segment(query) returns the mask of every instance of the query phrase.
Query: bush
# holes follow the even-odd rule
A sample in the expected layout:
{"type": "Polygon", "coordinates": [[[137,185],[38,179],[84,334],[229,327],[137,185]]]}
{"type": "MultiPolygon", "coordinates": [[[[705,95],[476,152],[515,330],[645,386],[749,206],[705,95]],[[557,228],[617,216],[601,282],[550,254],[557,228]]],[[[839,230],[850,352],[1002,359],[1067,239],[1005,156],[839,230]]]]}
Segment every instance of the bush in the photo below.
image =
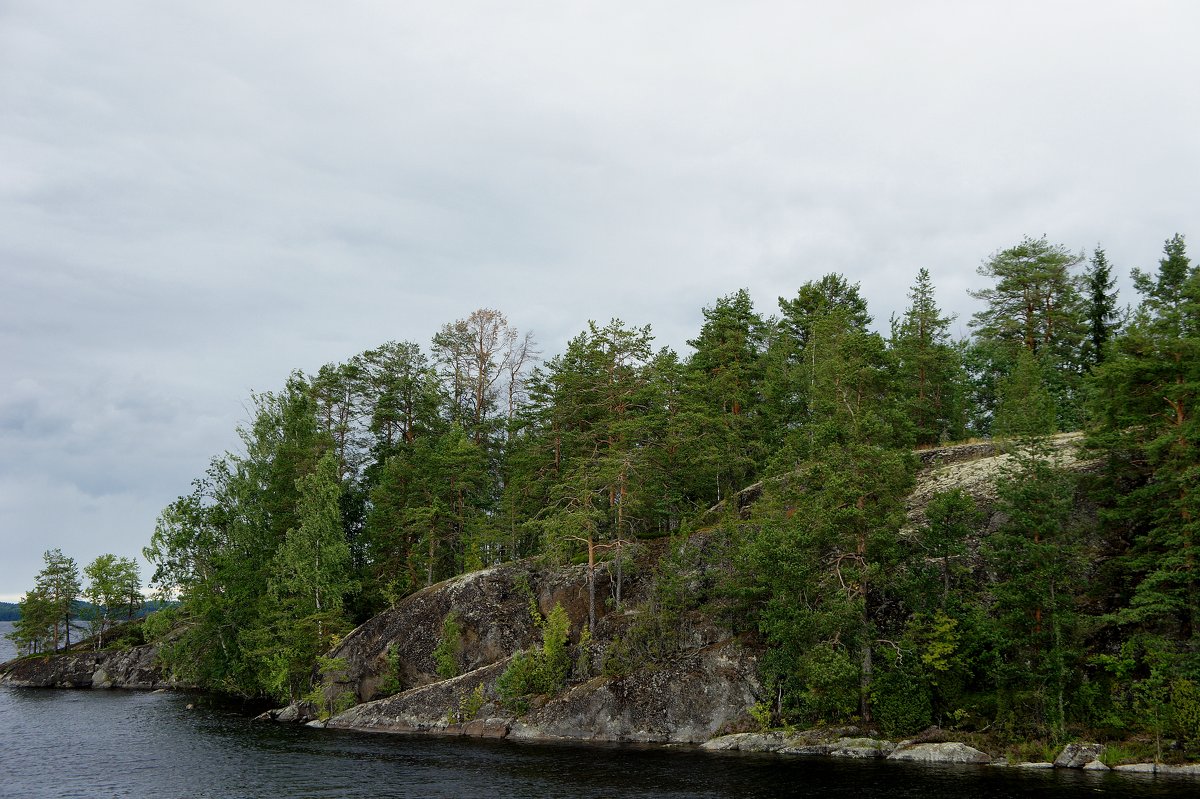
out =
{"type": "Polygon", "coordinates": [[[885,733],[891,735],[912,733],[929,727],[932,722],[932,704],[929,690],[922,680],[901,670],[891,670],[878,675],[872,687],[872,704],[878,721],[885,733]]]}
{"type": "Polygon", "coordinates": [[[462,650],[462,627],[455,613],[451,611],[443,620],[442,631],[439,641],[433,652],[433,656],[436,666],[436,673],[447,680],[459,674],[459,660],[462,650]]]}
{"type": "Polygon", "coordinates": [[[570,672],[569,631],[569,618],[560,603],[556,605],[542,625],[543,641],[541,649],[518,652],[513,657],[508,667],[498,678],[496,684],[497,695],[506,706],[519,712],[524,706],[523,698],[531,695],[555,693],[562,688],[570,672]]]}
{"type": "Polygon", "coordinates": [[[390,696],[400,692],[403,688],[401,680],[401,672],[399,652],[394,644],[388,647],[386,657],[388,668],[379,686],[378,691],[381,696],[390,696]]]}
{"type": "Polygon", "coordinates": [[[460,695],[456,714],[453,720],[457,723],[464,723],[475,718],[485,703],[484,685],[481,683],[476,685],[473,691],[460,695]]]}

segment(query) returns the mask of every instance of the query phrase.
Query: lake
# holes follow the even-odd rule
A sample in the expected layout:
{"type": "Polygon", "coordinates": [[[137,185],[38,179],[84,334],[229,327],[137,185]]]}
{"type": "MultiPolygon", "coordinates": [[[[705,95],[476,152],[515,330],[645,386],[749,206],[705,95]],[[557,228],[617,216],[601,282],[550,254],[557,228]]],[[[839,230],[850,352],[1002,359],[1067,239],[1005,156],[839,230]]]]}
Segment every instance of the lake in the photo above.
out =
{"type": "MultiPolygon", "coordinates": [[[[1009,797],[1154,797],[1199,795],[1200,785],[1190,780],[1072,772],[1026,772],[988,767],[922,767],[909,764],[806,759],[702,752],[689,748],[558,745],[325,731],[252,721],[250,710],[191,694],[1,688],[0,693],[0,797],[142,797],[158,799],[218,797],[561,797],[580,799],[607,797],[838,797],[904,799],[999,799],[1009,797]]],[[[0,641],[0,661],[12,656],[11,642],[0,641]]],[[[0,635],[12,630],[10,623],[0,623],[0,635]]]]}

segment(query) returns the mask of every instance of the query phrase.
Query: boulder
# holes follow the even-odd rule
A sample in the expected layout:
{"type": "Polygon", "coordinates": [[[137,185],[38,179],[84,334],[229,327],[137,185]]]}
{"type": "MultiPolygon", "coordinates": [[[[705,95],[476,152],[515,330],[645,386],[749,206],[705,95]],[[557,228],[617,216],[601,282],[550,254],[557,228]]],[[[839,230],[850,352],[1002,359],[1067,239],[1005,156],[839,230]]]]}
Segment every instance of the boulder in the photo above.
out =
{"type": "MultiPolygon", "coordinates": [[[[731,639],[660,666],[621,677],[598,677],[571,686],[557,696],[534,698],[531,709],[517,718],[495,703],[495,681],[508,666],[508,658],[463,675],[414,688],[384,699],[361,704],[330,718],[329,727],[384,732],[417,732],[484,737],[510,737],[515,739],[697,743],[708,741],[718,730],[739,720],[754,702],[758,688],[755,657],[737,641],[731,639]],[[481,684],[485,701],[469,718],[463,713],[481,684]]],[[[766,745],[749,737],[736,737],[725,743],[726,749],[746,749],[766,745]]]]}
{"type": "Polygon", "coordinates": [[[1054,766],[1058,768],[1082,768],[1093,761],[1097,761],[1103,751],[1103,746],[1096,743],[1073,743],[1065,746],[1054,762],[1054,766]]]}
{"type": "Polygon", "coordinates": [[[868,759],[887,758],[896,746],[892,742],[888,741],[865,737],[842,738],[832,743],[829,747],[828,754],[833,757],[861,759],[868,759]]]}
{"type": "Polygon", "coordinates": [[[457,677],[411,689],[389,697],[360,704],[332,717],[327,725],[332,728],[379,732],[410,733],[417,732],[452,735],[476,735],[480,737],[504,737],[507,733],[507,719],[503,719],[494,704],[484,704],[472,718],[461,718],[460,714],[478,685],[490,686],[509,664],[506,659],[457,677]],[[481,725],[473,724],[481,715],[486,721],[481,725]],[[502,726],[505,734],[499,733],[502,726]]]}
{"type": "Polygon", "coordinates": [[[280,709],[268,712],[269,718],[279,723],[288,723],[305,724],[317,718],[318,714],[317,709],[312,703],[303,701],[295,701],[280,709]]]}
{"type": "Polygon", "coordinates": [[[944,743],[917,743],[898,746],[887,758],[892,760],[931,763],[966,764],[990,764],[993,758],[983,752],[960,742],[946,742],[944,743]]]}
{"type": "Polygon", "coordinates": [[[1113,768],[1114,771],[1126,773],[1137,773],[1152,774],[1156,772],[1156,764],[1152,763],[1134,763],[1132,764],[1118,765],[1113,768]]]}
{"type": "Polygon", "coordinates": [[[773,752],[780,751],[787,747],[787,739],[776,733],[736,733],[713,738],[703,743],[700,748],[711,751],[773,752]]]}

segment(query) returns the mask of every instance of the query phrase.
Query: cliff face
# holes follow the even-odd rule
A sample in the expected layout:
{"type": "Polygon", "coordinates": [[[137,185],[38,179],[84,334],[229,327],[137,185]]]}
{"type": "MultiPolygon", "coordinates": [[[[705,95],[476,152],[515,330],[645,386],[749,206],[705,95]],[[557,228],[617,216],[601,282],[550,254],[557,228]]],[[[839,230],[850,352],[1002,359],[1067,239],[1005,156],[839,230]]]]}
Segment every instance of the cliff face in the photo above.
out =
{"type": "Polygon", "coordinates": [[[738,721],[755,701],[758,688],[755,656],[735,639],[727,639],[655,669],[640,670],[624,677],[600,676],[571,685],[557,697],[535,699],[531,708],[520,716],[487,698],[475,709],[469,705],[478,685],[484,697],[494,696],[495,681],[509,664],[508,658],[454,678],[411,689],[386,698],[358,705],[329,719],[328,727],[383,732],[428,733],[537,740],[568,740],[700,743],[738,721]]]}
{"type": "MultiPolygon", "coordinates": [[[[541,641],[533,611],[544,616],[560,603],[570,618],[573,641],[589,620],[587,567],[580,565],[558,569],[540,568],[526,561],[500,565],[451,579],[415,593],[352,631],[329,655],[347,660],[348,667],[336,680],[338,692],[351,691],[359,702],[378,698],[391,677],[405,690],[440,681],[434,656],[446,618],[452,614],[462,632],[457,641],[456,672],[464,674],[500,661],[541,641]],[[396,668],[389,664],[389,649],[396,668]]],[[[603,564],[595,574],[595,609],[598,635],[613,625],[609,617],[617,586],[603,564]]],[[[623,574],[621,589],[623,604],[635,604],[643,599],[647,580],[623,574]]]]}
{"type": "Polygon", "coordinates": [[[57,654],[49,658],[37,657],[14,660],[0,665],[0,682],[15,686],[58,688],[107,688],[152,689],[174,685],[157,661],[157,646],[145,645],[122,650],[83,651],[75,650],[57,654]]]}

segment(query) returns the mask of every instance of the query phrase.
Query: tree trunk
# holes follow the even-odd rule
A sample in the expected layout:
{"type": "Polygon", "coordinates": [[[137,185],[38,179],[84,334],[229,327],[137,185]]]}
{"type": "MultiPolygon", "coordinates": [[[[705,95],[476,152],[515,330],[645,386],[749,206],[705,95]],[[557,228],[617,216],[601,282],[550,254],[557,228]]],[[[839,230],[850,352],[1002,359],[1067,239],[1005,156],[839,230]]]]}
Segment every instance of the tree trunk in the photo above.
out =
{"type": "Polygon", "coordinates": [[[589,630],[594,630],[596,622],[595,613],[595,543],[593,535],[588,537],[588,563],[587,578],[589,597],[589,630]]]}

